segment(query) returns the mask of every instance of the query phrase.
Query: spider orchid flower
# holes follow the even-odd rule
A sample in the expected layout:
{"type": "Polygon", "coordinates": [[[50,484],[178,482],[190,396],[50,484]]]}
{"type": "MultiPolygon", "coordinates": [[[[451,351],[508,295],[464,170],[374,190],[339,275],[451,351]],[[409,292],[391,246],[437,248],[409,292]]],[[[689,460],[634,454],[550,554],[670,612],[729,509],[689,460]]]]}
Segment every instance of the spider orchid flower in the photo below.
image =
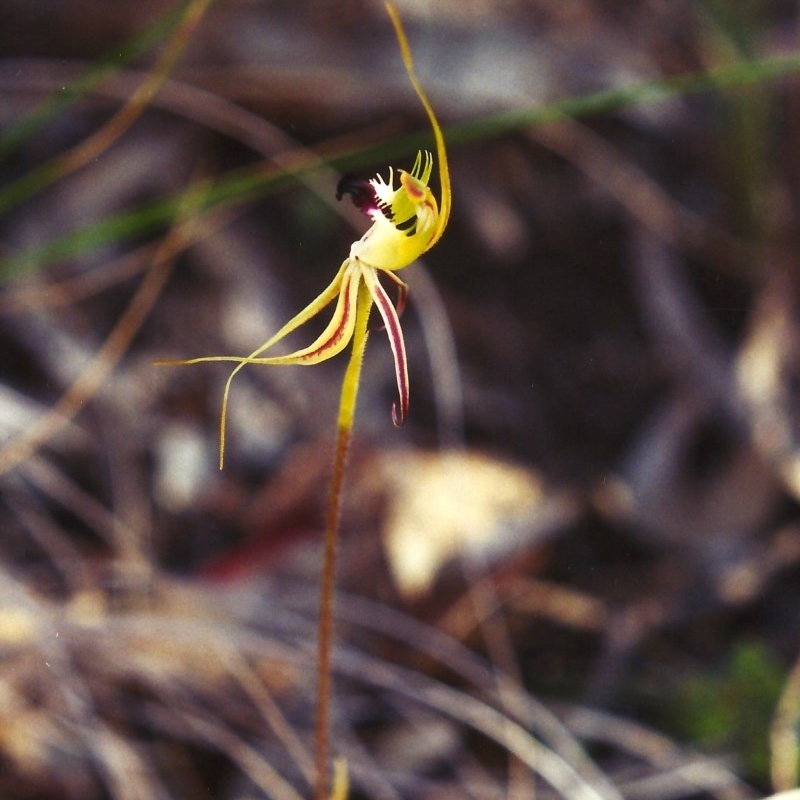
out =
{"type": "MultiPolygon", "coordinates": [[[[372,226],[351,246],[349,254],[326,289],[266,342],[247,356],[215,356],[167,362],[173,364],[192,364],[214,361],[238,362],[226,384],[223,397],[220,430],[220,468],[223,463],[227,407],[232,380],[245,365],[313,365],[334,357],[353,342],[354,353],[366,344],[368,320],[373,304],[377,308],[388,336],[393,356],[399,400],[391,408],[395,426],[404,425],[409,409],[409,378],[404,340],[399,318],[406,301],[407,286],[395,273],[411,264],[438,242],[446,227],[450,212],[451,194],[447,157],[441,128],[415,72],[406,38],[394,6],[387,2],[387,9],[394,25],[406,71],[432,125],[438,162],[440,201],[436,199],[429,185],[434,166],[434,157],[429,151],[420,151],[410,171],[390,169],[387,181],[379,175],[369,180],[360,180],[347,176],[338,183],[337,200],[349,193],[355,206],[372,219],[372,226]],[[309,345],[286,355],[266,356],[262,354],[336,301],[332,317],[322,333],[309,345]],[[383,277],[397,288],[397,302],[395,306],[381,282],[383,277]]],[[[351,424],[353,408],[340,407],[340,426],[351,424]]],[[[347,371],[342,397],[351,397],[354,405],[357,386],[346,388],[350,373],[347,371]]],[[[356,382],[359,375],[358,367],[352,373],[356,382]]]]}

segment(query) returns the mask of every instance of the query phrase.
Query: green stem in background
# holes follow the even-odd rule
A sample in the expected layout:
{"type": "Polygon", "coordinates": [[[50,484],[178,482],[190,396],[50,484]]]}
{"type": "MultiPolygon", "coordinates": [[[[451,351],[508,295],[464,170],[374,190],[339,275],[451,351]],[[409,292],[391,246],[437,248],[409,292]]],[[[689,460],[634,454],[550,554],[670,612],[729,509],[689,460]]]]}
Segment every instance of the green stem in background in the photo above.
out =
{"type": "Polygon", "coordinates": [[[631,107],[648,105],[683,96],[760,83],[800,73],[800,50],[786,54],[751,60],[745,60],[704,71],[685,73],[660,79],[606,89],[586,95],[573,96],[542,105],[537,105],[501,113],[447,128],[446,133],[449,144],[471,142],[554,122],[567,118],[572,119],[616,111],[631,107]]]}
{"type": "MultiPolygon", "coordinates": [[[[800,51],[787,54],[731,64],[715,69],[622,87],[617,87],[590,94],[503,113],[449,127],[446,132],[450,145],[482,140],[567,118],[579,118],[598,113],[606,113],[637,105],[646,105],[685,95],[764,82],[800,72],[800,51]]],[[[164,198],[146,207],[132,210],[90,224],[81,229],[28,249],[0,261],[0,283],[13,277],[42,268],[60,260],[85,255],[111,241],[131,239],[168,224],[174,218],[179,199],[164,198]]],[[[292,176],[259,166],[225,176],[206,191],[200,210],[249,200],[285,188],[292,180],[292,176]]],[[[344,172],[352,171],[367,163],[392,159],[416,151],[430,142],[431,134],[413,135],[329,157],[326,163],[344,172]]],[[[306,169],[299,162],[294,172],[298,174],[318,168],[318,160],[310,160],[306,169]]]]}
{"type": "Polygon", "coordinates": [[[337,429],[337,438],[327,507],[323,566],[321,582],[317,648],[317,696],[314,752],[316,773],[315,800],[328,800],[328,773],[330,734],[331,663],[333,637],[333,603],[340,514],[346,464],[351,438],[361,371],[368,335],[368,320],[373,298],[363,283],[359,290],[351,354],[341,390],[337,429]]]}

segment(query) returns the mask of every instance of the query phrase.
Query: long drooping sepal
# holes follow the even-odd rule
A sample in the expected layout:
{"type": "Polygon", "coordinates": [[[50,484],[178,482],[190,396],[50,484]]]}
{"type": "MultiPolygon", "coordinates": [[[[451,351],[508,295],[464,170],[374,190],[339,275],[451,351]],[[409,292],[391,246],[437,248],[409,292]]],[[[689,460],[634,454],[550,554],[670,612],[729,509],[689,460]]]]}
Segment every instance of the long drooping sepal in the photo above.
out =
{"type": "Polygon", "coordinates": [[[232,357],[219,358],[216,360],[232,360],[239,361],[241,366],[248,364],[275,365],[313,365],[329,359],[341,352],[352,338],[356,318],[355,314],[358,291],[361,278],[360,270],[353,268],[346,271],[343,278],[334,312],[324,331],[310,345],[285,355],[262,357],[232,357]]]}
{"type": "Polygon", "coordinates": [[[433,129],[437,152],[441,194],[439,214],[434,235],[428,245],[428,249],[438,242],[446,227],[449,218],[451,206],[451,191],[449,169],[443,134],[439,123],[432,106],[416,74],[408,42],[398,13],[393,3],[387,0],[385,6],[393,24],[403,60],[408,76],[427,114],[433,129]]]}
{"type": "Polygon", "coordinates": [[[317,703],[315,727],[315,757],[316,773],[315,800],[328,800],[328,767],[330,744],[331,657],[333,638],[333,598],[340,513],[346,463],[351,438],[361,371],[368,335],[368,323],[372,301],[371,292],[359,281],[351,353],[341,390],[337,430],[337,441],[327,507],[324,560],[320,591],[320,602],[317,663],[317,703]]]}
{"type": "MultiPolygon", "coordinates": [[[[330,329],[338,330],[342,320],[341,307],[346,304],[343,297],[342,285],[349,266],[349,260],[346,260],[326,289],[306,307],[291,319],[275,334],[247,357],[229,356],[210,356],[184,360],[161,360],[155,363],[162,365],[190,365],[199,363],[220,361],[237,362],[237,366],[233,369],[226,382],[223,394],[220,422],[220,438],[219,469],[223,468],[226,439],[228,403],[233,379],[244,366],[250,363],[316,363],[339,352],[346,344],[349,336],[338,336],[339,349],[314,361],[308,360],[301,362],[290,360],[304,350],[282,357],[276,357],[280,360],[263,359],[259,356],[325,309],[332,302],[338,298],[337,309],[325,332],[306,350],[320,349],[320,342],[330,329]]],[[[351,307],[355,304],[355,293],[349,298],[351,307]]]]}
{"type": "MultiPolygon", "coordinates": [[[[407,418],[410,397],[407,361],[403,335],[397,311],[390,298],[380,282],[376,271],[364,269],[363,279],[382,318],[389,340],[394,360],[399,399],[399,403],[394,404],[392,410],[392,416],[395,426],[399,427],[403,425],[407,418]]],[[[383,274],[392,274],[387,271],[383,274]]]]}
{"type": "Polygon", "coordinates": [[[298,316],[302,316],[312,305],[316,308],[315,312],[298,322],[295,317],[274,337],[263,346],[246,358],[224,357],[210,360],[233,360],[239,362],[227,380],[223,396],[220,435],[220,467],[222,469],[225,437],[225,424],[229,394],[232,380],[238,371],[248,364],[277,365],[312,365],[331,358],[341,352],[351,339],[356,320],[355,311],[361,274],[346,261],[336,279],[325,292],[298,316]],[[262,357],[258,355],[313,316],[330,303],[334,296],[332,288],[335,284],[338,295],[333,315],[325,329],[312,344],[286,355],[269,357],[262,357]]]}
{"type": "Polygon", "coordinates": [[[320,295],[311,302],[301,311],[286,323],[265,343],[247,357],[248,361],[259,356],[275,344],[324,310],[340,293],[343,280],[349,264],[346,259],[331,282],[320,295]]]}

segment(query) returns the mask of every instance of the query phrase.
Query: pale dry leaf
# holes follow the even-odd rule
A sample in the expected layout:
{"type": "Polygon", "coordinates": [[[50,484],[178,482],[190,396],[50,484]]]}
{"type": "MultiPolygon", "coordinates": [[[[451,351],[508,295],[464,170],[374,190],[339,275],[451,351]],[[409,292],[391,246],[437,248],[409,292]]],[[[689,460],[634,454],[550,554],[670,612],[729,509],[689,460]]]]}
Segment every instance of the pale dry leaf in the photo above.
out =
{"type": "Polygon", "coordinates": [[[541,477],[531,469],[476,452],[453,450],[440,452],[410,451],[386,453],[378,463],[387,492],[387,512],[384,524],[384,541],[390,568],[399,589],[408,597],[428,591],[442,566],[460,557],[478,566],[491,563],[543,540],[574,520],[580,505],[573,493],[549,488],[541,477]]]}
{"type": "Polygon", "coordinates": [[[800,452],[796,419],[797,397],[797,372],[800,361],[800,351],[797,344],[799,330],[796,295],[797,291],[789,279],[781,274],[768,283],[762,292],[752,318],[751,327],[736,361],[736,380],[737,392],[746,409],[755,444],[766,457],[776,465],[787,489],[796,497],[800,497],[800,452]]]}

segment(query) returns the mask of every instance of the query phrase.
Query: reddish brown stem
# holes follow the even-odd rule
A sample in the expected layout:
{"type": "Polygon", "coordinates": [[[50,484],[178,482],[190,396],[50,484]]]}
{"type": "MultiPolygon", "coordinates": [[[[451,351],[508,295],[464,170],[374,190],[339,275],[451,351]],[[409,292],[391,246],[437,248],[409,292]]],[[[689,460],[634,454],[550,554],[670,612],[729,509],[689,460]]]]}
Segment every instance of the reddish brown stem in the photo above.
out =
{"type": "Polygon", "coordinates": [[[347,458],[352,432],[361,368],[368,335],[367,326],[372,299],[363,283],[359,289],[351,355],[343,381],[340,399],[337,439],[327,506],[324,557],[320,589],[320,606],[318,628],[317,671],[317,699],[314,752],[316,772],[315,800],[328,800],[330,735],[331,670],[333,638],[335,573],[341,503],[347,458]]]}
{"type": "Polygon", "coordinates": [[[352,429],[339,427],[327,509],[323,567],[321,579],[317,650],[317,701],[315,731],[315,762],[317,766],[315,800],[327,800],[328,792],[329,737],[330,723],[331,671],[331,661],[333,638],[333,606],[340,509],[346,463],[352,429]]]}

